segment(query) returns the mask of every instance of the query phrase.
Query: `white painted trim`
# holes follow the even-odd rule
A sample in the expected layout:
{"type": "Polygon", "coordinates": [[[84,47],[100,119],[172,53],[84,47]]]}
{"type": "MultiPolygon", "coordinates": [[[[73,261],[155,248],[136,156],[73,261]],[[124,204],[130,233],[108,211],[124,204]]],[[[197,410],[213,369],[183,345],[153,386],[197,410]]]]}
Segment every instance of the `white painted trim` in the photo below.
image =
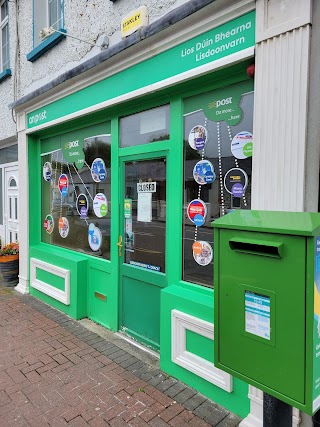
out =
{"type": "Polygon", "coordinates": [[[274,1],[270,2],[270,0],[257,0],[256,5],[256,43],[259,43],[268,39],[293,30],[305,25],[311,24],[312,16],[312,1],[310,0],[284,1],[274,1]],[[274,19],[272,19],[272,15],[280,17],[282,16],[283,20],[274,26],[274,19]],[[292,13],[291,18],[285,13],[286,8],[290,8],[292,13]],[[284,13],[280,13],[283,7],[284,13]]]}
{"type": "Polygon", "coordinates": [[[216,71],[229,65],[234,64],[254,56],[254,46],[220,59],[187,71],[153,84],[141,88],[127,93],[103,102],[94,105],[62,117],[60,118],[26,130],[26,134],[30,134],[73,119],[83,116],[132,99],[144,96],[148,94],[153,93],[161,89],[173,86],[177,84],[209,73],[213,71],[216,71]]]}
{"type": "Polygon", "coordinates": [[[186,331],[189,330],[197,334],[212,340],[214,339],[214,325],[208,322],[177,310],[172,310],[171,314],[172,326],[171,324],[172,346],[172,361],[182,367],[215,385],[230,393],[233,391],[233,385],[232,376],[215,367],[213,363],[206,360],[186,350],[186,331]]]}
{"type": "Polygon", "coordinates": [[[249,386],[249,391],[248,396],[250,400],[250,412],[248,416],[240,422],[240,427],[263,427],[263,392],[259,389],[250,385],[249,386]]]}
{"type": "Polygon", "coordinates": [[[320,405],[320,396],[317,397],[317,398],[313,400],[313,412],[316,412],[320,405]]]}
{"type": "Polygon", "coordinates": [[[243,419],[239,425],[239,427],[263,427],[263,423],[262,419],[259,418],[254,415],[253,413],[249,413],[249,414],[244,420],[243,419]]]}
{"type": "Polygon", "coordinates": [[[29,266],[29,188],[28,184],[29,180],[28,171],[29,168],[28,163],[28,148],[27,137],[24,131],[18,132],[18,150],[19,182],[19,201],[18,205],[19,211],[18,213],[20,230],[24,230],[20,233],[19,240],[20,254],[24,255],[19,257],[19,284],[17,290],[23,293],[29,293],[29,281],[30,277],[29,266]]]}
{"type": "Polygon", "coordinates": [[[297,408],[293,408],[292,417],[292,427],[298,427],[300,425],[301,421],[300,412],[297,408]]]}
{"type": "MultiPolygon", "coordinates": [[[[28,279],[20,274],[19,275],[19,281],[18,285],[14,288],[17,292],[19,292],[23,294],[29,294],[29,288],[28,279]]],[[[20,263],[20,258],[22,257],[19,257],[19,265],[20,263]]],[[[20,267],[19,268],[20,270],[20,267]]]]}
{"type": "Polygon", "coordinates": [[[39,260],[31,257],[30,262],[30,282],[32,287],[67,305],[71,304],[70,303],[70,271],[45,262],[39,260]],[[56,288],[51,285],[40,280],[36,278],[36,269],[38,268],[45,271],[60,277],[65,280],[65,290],[63,291],[56,288]]]}
{"type": "MultiPolygon", "coordinates": [[[[83,76],[77,76],[76,80],[71,84],[59,85],[48,93],[39,96],[39,101],[35,103],[31,100],[15,109],[19,111],[25,110],[26,114],[43,107],[55,101],[96,83],[132,66],[204,33],[255,9],[255,0],[240,0],[235,3],[233,0],[216,0],[209,5],[190,16],[184,19],[180,22],[157,34],[150,39],[144,40],[112,57],[107,61],[108,67],[103,63],[86,72],[83,76]],[[199,19],[193,18],[195,14],[199,19]],[[65,87],[62,91],[60,86],[65,87]]],[[[25,129],[25,124],[21,124],[19,130],[25,129]]]]}

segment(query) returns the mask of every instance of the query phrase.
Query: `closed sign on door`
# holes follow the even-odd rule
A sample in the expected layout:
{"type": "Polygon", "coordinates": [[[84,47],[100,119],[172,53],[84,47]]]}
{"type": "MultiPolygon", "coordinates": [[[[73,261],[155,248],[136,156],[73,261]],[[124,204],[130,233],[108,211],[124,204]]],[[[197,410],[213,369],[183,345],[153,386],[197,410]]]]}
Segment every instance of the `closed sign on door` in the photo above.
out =
{"type": "Polygon", "coordinates": [[[137,192],[140,193],[147,193],[147,192],[151,193],[156,192],[156,182],[140,182],[142,183],[137,183],[137,192]]]}

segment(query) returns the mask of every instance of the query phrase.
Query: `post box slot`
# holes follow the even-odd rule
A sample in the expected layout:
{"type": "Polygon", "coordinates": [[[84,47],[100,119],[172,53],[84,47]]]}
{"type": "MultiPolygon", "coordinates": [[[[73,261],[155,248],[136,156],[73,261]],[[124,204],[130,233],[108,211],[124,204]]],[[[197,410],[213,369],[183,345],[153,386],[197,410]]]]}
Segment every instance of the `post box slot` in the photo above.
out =
{"type": "Polygon", "coordinates": [[[283,254],[283,242],[276,242],[246,239],[233,238],[229,240],[230,249],[234,251],[244,253],[255,255],[278,258],[282,258],[283,254]]]}

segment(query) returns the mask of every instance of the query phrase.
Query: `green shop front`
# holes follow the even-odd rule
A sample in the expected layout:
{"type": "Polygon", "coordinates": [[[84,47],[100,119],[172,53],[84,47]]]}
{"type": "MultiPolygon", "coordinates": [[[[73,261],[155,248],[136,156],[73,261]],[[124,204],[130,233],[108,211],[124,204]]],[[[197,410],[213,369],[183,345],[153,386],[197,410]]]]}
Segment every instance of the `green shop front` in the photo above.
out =
{"type": "Polygon", "coordinates": [[[214,367],[213,332],[213,234],[211,222],[235,209],[250,209],[253,136],[253,81],[246,73],[248,66],[253,63],[255,25],[255,13],[251,11],[195,37],[66,95],[58,94],[49,102],[44,99],[25,110],[28,169],[28,211],[29,219],[28,242],[29,293],[77,319],[87,317],[113,331],[119,331],[160,353],[160,368],[241,416],[246,416],[249,411],[248,385],[214,367]]]}

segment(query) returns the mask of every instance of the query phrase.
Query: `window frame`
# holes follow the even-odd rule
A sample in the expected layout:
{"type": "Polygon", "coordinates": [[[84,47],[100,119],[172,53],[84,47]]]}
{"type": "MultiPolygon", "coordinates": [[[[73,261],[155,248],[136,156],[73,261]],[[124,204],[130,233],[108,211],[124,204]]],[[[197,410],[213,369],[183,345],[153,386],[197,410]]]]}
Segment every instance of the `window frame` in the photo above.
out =
{"type": "Polygon", "coordinates": [[[10,68],[10,63],[9,36],[9,1],[7,0],[0,0],[0,12],[3,5],[6,4],[7,12],[6,16],[2,21],[1,18],[1,12],[0,15],[0,78],[2,74],[3,73],[10,68]],[[6,63],[2,62],[4,61],[3,56],[2,36],[4,28],[7,28],[8,39],[7,40],[7,50],[6,48],[7,59],[6,63]]]}
{"type": "Polygon", "coordinates": [[[54,32],[49,36],[37,44],[35,44],[36,35],[35,32],[43,28],[51,27],[49,22],[50,16],[50,2],[53,0],[46,0],[45,9],[46,9],[44,14],[46,22],[40,25],[35,25],[36,21],[35,14],[35,2],[38,0],[33,0],[33,32],[32,36],[33,40],[33,50],[29,52],[26,56],[28,61],[33,62],[36,60],[53,47],[66,37],[66,31],[64,28],[64,0],[58,0],[57,4],[60,5],[60,16],[58,20],[52,25],[55,29],[59,30],[60,33],[54,32]],[[36,26],[37,30],[34,30],[36,26]],[[55,25],[58,23],[60,25],[55,25]]]}

